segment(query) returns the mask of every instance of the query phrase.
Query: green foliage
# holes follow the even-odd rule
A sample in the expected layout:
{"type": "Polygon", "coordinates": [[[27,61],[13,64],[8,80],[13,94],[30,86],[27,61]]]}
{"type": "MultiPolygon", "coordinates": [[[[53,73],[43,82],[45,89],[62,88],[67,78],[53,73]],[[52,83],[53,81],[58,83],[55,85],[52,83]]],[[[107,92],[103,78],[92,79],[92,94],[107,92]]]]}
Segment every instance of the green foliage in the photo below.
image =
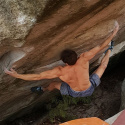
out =
{"type": "Polygon", "coordinates": [[[91,102],[92,98],[92,96],[90,97],[84,97],[74,98],[70,96],[63,96],[63,97],[62,99],[58,99],[54,97],[55,98],[52,98],[51,102],[46,106],[49,111],[49,118],[52,123],[56,120],[54,119],[57,118],[66,119],[63,121],[68,120],[74,119],[77,117],[72,115],[70,113],[70,116],[67,112],[67,111],[69,108],[70,107],[74,105],[83,104],[89,104],[91,102]]]}

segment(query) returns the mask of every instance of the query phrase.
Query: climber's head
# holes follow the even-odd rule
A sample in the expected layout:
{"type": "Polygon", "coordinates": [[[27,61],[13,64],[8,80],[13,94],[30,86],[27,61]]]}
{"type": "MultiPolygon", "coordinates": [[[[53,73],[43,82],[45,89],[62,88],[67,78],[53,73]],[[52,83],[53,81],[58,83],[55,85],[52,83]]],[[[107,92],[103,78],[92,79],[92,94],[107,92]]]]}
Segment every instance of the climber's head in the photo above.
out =
{"type": "Polygon", "coordinates": [[[74,65],[76,63],[77,59],[77,55],[75,51],[68,49],[64,50],[61,54],[61,59],[63,62],[68,64],[69,65],[74,65]]]}

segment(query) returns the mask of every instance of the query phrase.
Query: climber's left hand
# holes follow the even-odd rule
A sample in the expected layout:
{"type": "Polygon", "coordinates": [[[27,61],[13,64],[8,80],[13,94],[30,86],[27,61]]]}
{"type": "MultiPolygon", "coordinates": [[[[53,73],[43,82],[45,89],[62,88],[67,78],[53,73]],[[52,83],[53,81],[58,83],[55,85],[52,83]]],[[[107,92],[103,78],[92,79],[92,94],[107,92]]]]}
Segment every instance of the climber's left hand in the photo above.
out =
{"type": "Polygon", "coordinates": [[[8,69],[4,69],[4,71],[6,74],[10,74],[9,75],[17,78],[18,74],[15,70],[11,68],[10,71],[8,69]]]}

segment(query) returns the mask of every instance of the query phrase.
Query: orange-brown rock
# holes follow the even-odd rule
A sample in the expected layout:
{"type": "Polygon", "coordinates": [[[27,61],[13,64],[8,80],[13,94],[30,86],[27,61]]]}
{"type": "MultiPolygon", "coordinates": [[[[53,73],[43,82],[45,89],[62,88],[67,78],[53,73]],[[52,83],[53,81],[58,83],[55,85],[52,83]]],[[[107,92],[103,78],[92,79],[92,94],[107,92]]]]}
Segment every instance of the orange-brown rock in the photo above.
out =
{"type": "Polygon", "coordinates": [[[94,117],[92,118],[86,118],[73,120],[60,124],[61,125],[94,125],[92,124],[97,125],[109,125],[109,124],[105,122],[98,118],[94,117]]]}

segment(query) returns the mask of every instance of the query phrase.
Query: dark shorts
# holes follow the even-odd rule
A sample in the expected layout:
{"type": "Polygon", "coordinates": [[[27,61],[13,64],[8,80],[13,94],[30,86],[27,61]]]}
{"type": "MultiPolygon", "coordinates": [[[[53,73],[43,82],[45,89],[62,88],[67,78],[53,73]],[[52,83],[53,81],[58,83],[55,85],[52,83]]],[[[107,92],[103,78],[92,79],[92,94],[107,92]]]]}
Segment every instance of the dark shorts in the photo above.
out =
{"type": "Polygon", "coordinates": [[[100,83],[101,82],[99,76],[96,74],[92,74],[89,79],[90,79],[91,85],[87,90],[83,91],[74,91],[67,83],[63,82],[62,83],[60,89],[61,94],[64,95],[69,95],[73,97],[84,97],[91,96],[94,91],[94,90],[100,83]]]}

